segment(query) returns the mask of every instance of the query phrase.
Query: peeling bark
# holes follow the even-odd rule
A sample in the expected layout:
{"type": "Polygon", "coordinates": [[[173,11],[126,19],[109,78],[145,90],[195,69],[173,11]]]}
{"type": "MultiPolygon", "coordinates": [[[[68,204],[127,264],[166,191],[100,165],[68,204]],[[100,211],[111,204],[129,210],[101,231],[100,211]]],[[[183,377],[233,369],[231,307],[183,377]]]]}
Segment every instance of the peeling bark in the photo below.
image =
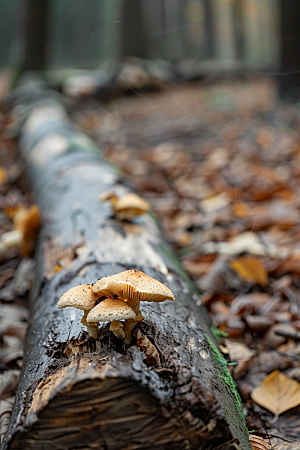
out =
{"type": "Polygon", "coordinates": [[[118,172],[104,161],[95,145],[72,126],[57,98],[43,89],[31,91],[24,89],[15,94],[14,104],[25,117],[20,138],[20,147],[27,164],[27,171],[44,218],[37,254],[37,273],[30,306],[31,316],[26,342],[23,370],[10,424],[2,449],[126,449],[195,449],[213,447],[231,438],[230,429],[245,450],[251,448],[237,395],[228,381],[226,364],[211,343],[216,342],[211,330],[211,322],[195,291],[163,238],[153,217],[149,214],[138,218],[132,223],[112,219],[109,205],[98,201],[99,194],[114,189],[121,194],[129,191],[118,172]],[[82,311],[69,308],[57,310],[57,301],[64,292],[75,285],[94,282],[98,278],[132,268],[138,269],[166,284],[174,293],[176,300],[162,303],[145,303],[140,306],[144,320],[137,325],[139,335],[128,348],[109,331],[109,324],[102,324],[98,341],[89,337],[81,323],[82,311]]]}

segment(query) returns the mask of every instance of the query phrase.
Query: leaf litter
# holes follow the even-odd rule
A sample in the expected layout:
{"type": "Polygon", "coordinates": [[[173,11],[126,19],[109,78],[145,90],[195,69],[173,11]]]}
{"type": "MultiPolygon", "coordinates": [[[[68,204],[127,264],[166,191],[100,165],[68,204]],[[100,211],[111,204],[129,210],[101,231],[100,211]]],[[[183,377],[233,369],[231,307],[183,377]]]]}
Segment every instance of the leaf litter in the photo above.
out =
{"type": "Polygon", "coordinates": [[[299,405],[300,403],[300,382],[291,379],[283,373],[278,370],[275,370],[268,375],[259,386],[254,389],[251,394],[251,398],[258,404],[273,412],[275,415],[273,423],[277,420],[279,415],[299,405]]]}
{"type": "MultiPolygon", "coordinates": [[[[252,400],[251,393],[274,371],[279,370],[282,375],[293,382],[293,371],[300,367],[300,346],[296,337],[300,329],[300,193],[299,187],[300,159],[299,113],[296,106],[281,104],[276,100],[276,88],[270,80],[258,78],[253,80],[194,83],[172,86],[157,93],[114,99],[106,105],[107,110],[90,108],[87,101],[82,109],[74,108],[73,118],[84,132],[88,132],[97,140],[109,160],[118,165],[140,193],[150,202],[163,227],[166,236],[181,257],[182,264],[200,291],[202,300],[209,312],[216,327],[229,335],[222,347],[226,357],[235,365],[229,366],[240,392],[250,430],[253,416],[257,433],[265,436],[264,427],[269,428],[275,435],[291,441],[300,440],[300,433],[291,432],[291,428],[282,426],[285,416],[288,423],[288,413],[279,408],[275,395],[270,410],[252,400]],[[271,409],[281,413],[276,424],[271,423],[274,416],[271,409]],[[216,104],[214,99],[223,97],[222,107],[216,104]]],[[[294,406],[292,393],[287,390],[284,404],[294,406]]],[[[269,446],[279,444],[272,436],[269,446]]]]}
{"type": "MultiPolygon", "coordinates": [[[[300,330],[300,193],[299,184],[300,164],[299,113],[296,106],[277,103],[274,83],[267,79],[256,79],[171,85],[161,91],[107,99],[105,106],[94,99],[72,103],[71,114],[78,126],[98,142],[109,160],[118,165],[143,197],[150,201],[168,239],[180,256],[182,264],[200,291],[202,300],[219,330],[228,334],[221,347],[228,361],[235,364],[229,366],[240,392],[249,429],[255,426],[256,443],[251,437],[253,448],[299,449],[300,424],[294,391],[286,389],[284,401],[276,402],[276,394],[263,406],[253,394],[275,370],[285,377],[281,387],[290,382],[300,384],[300,344],[295,337],[300,330]],[[269,430],[271,442],[266,437],[265,428],[269,430]],[[280,415],[273,425],[274,414],[280,415]],[[222,97],[222,105],[215,100],[222,97]]],[[[0,319],[0,386],[5,390],[0,399],[0,437],[5,432],[22,361],[22,342],[27,319],[25,311],[28,292],[32,284],[33,258],[22,259],[17,249],[13,247],[1,262],[0,281],[0,308],[11,306],[20,310],[8,320],[0,319]]],[[[16,156],[16,145],[11,118],[2,107],[0,137],[0,234],[13,229],[13,216],[16,205],[27,207],[34,202],[20,161],[16,156]]],[[[140,336],[139,343],[150,363],[159,364],[159,355],[146,336],[140,336]]]]}

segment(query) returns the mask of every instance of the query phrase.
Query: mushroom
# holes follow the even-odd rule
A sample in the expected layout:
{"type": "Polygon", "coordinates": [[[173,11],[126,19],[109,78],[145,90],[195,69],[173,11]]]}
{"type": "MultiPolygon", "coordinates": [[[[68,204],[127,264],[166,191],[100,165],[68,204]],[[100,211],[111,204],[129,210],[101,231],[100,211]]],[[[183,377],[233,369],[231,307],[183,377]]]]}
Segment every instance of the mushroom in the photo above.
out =
{"type": "Polygon", "coordinates": [[[134,217],[142,214],[146,212],[150,209],[150,204],[145,200],[133,193],[129,193],[120,198],[113,192],[109,191],[101,195],[100,198],[101,201],[110,201],[113,211],[114,216],[118,219],[122,220],[126,220],[130,221],[134,217]]]}
{"type": "Polygon", "coordinates": [[[119,321],[125,319],[125,325],[127,320],[136,318],[136,314],[132,308],[125,301],[121,299],[112,297],[108,297],[103,300],[90,311],[87,317],[87,323],[94,322],[92,323],[99,322],[111,321],[110,327],[110,331],[114,333],[116,337],[123,340],[125,338],[125,334],[123,330],[123,324],[119,321]]]}
{"type": "Polygon", "coordinates": [[[4,257],[8,249],[18,246],[20,247],[20,252],[23,257],[31,255],[33,248],[33,244],[37,238],[41,225],[41,221],[39,209],[37,205],[33,204],[27,209],[23,207],[19,208],[14,215],[14,230],[2,234],[0,241],[0,251],[4,257]]]}
{"type": "Polygon", "coordinates": [[[135,318],[126,320],[124,327],[126,338],[125,342],[130,344],[133,330],[137,323],[143,319],[140,309],[140,301],[155,302],[162,302],[168,299],[170,300],[174,300],[174,295],[166,286],[153,278],[138,270],[128,270],[123,272],[102,278],[95,282],[92,287],[94,293],[99,297],[116,295],[120,298],[124,299],[136,314],[135,318]]]}
{"type": "Polygon", "coordinates": [[[97,323],[87,323],[87,316],[91,309],[95,307],[98,297],[93,291],[91,285],[87,284],[81,284],[83,285],[76,286],[70,289],[62,295],[58,302],[58,308],[61,309],[67,307],[74,307],[84,311],[84,315],[81,321],[81,323],[87,327],[87,330],[90,336],[96,339],[99,337],[99,331],[97,323]]]}

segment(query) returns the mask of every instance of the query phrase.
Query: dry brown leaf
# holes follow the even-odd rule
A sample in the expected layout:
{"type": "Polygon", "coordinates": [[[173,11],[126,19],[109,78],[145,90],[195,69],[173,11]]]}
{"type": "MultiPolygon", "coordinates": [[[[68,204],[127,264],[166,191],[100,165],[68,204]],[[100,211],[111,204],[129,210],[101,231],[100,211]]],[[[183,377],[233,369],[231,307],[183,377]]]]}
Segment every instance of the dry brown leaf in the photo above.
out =
{"type": "Polygon", "coordinates": [[[231,362],[237,362],[237,364],[234,368],[234,379],[240,378],[243,374],[244,375],[246,371],[248,366],[248,362],[256,353],[244,344],[239,342],[226,340],[226,345],[228,349],[231,362]]]}
{"type": "Polygon", "coordinates": [[[137,332],[137,343],[140,348],[145,352],[146,356],[146,364],[153,364],[160,365],[161,363],[159,354],[156,348],[147,337],[147,336],[143,335],[139,329],[137,332]]]}
{"type": "Polygon", "coordinates": [[[300,383],[289,378],[278,370],[275,370],[265,378],[263,382],[256,388],[252,391],[251,396],[253,401],[274,413],[276,418],[284,412],[300,404],[300,383]]]}
{"type": "Polygon", "coordinates": [[[9,422],[13,405],[14,400],[14,396],[6,399],[0,399],[0,443],[1,443],[8,427],[9,422]]]}
{"type": "Polygon", "coordinates": [[[228,197],[226,193],[223,192],[218,195],[211,197],[205,199],[200,202],[201,209],[206,212],[209,212],[217,210],[224,207],[228,206],[230,202],[230,198],[228,197]]]}
{"type": "Polygon", "coordinates": [[[242,218],[246,217],[250,214],[251,210],[249,206],[246,203],[240,202],[233,204],[233,211],[236,217],[242,218]]]}
{"type": "Polygon", "coordinates": [[[271,447],[262,437],[255,435],[251,435],[249,436],[252,447],[253,450],[267,450],[271,448],[271,447]]]}
{"type": "Polygon", "coordinates": [[[244,344],[240,342],[232,341],[226,339],[226,345],[229,351],[229,353],[231,361],[249,360],[255,355],[255,351],[252,350],[244,344]]]}
{"type": "Polygon", "coordinates": [[[290,443],[283,443],[277,444],[271,447],[271,450],[300,450],[300,442],[298,441],[294,441],[290,443]]]}
{"type": "Polygon", "coordinates": [[[241,279],[245,281],[259,284],[262,286],[268,285],[268,276],[265,268],[261,261],[256,258],[249,256],[243,256],[229,263],[230,267],[236,272],[241,279]]]}
{"type": "Polygon", "coordinates": [[[20,371],[18,370],[8,370],[1,374],[0,375],[0,397],[2,398],[6,398],[15,394],[16,389],[18,384],[20,375],[20,371]]]}

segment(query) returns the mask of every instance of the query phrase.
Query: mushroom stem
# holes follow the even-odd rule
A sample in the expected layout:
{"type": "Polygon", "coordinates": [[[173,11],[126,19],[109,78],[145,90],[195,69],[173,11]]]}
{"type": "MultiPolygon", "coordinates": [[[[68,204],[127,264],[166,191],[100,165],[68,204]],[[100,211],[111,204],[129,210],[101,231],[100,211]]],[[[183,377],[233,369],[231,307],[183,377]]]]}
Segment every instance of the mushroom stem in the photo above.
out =
{"type": "Polygon", "coordinates": [[[125,334],[123,330],[123,325],[120,321],[116,320],[112,321],[111,322],[110,327],[110,331],[114,332],[113,333],[118,339],[123,340],[125,339],[125,334]]]}
{"type": "Polygon", "coordinates": [[[136,317],[133,319],[129,319],[125,320],[124,326],[125,338],[125,342],[126,344],[130,344],[132,340],[133,331],[137,323],[143,320],[143,317],[140,310],[140,301],[138,300],[128,299],[127,301],[136,314],[136,317]]]}
{"type": "Polygon", "coordinates": [[[86,328],[87,326],[87,331],[91,337],[95,338],[93,339],[98,339],[100,334],[98,326],[92,325],[88,325],[87,323],[86,328]]]}
{"type": "Polygon", "coordinates": [[[81,323],[87,327],[87,331],[92,338],[96,339],[98,338],[100,333],[99,332],[98,323],[90,322],[89,324],[86,319],[88,314],[91,311],[87,310],[84,310],[84,315],[81,321],[81,323]]]}
{"type": "Polygon", "coordinates": [[[129,306],[133,309],[137,316],[134,320],[138,321],[142,320],[144,318],[141,315],[140,308],[140,300],[130,299],[125,299],[129,306]],[[139,317],[141,316],[142,317],[141,319],[139,317]]]}
{"type": "Polygon", "coordinates": [[[86,319],[89,312],[89,310],[84,310],[84,314],[82,318],[81,323],[85,326],[87,326],[87,322],[86,319]]]}
{"type": "Polygon", "coordinates": [[[134,329],[137,324],[137,321],[134,319],[126,319],[124,325],[124,330],[123,328],[125,335],[125,344],[130,344],[132,340],[133,332],[134,329]]]}

